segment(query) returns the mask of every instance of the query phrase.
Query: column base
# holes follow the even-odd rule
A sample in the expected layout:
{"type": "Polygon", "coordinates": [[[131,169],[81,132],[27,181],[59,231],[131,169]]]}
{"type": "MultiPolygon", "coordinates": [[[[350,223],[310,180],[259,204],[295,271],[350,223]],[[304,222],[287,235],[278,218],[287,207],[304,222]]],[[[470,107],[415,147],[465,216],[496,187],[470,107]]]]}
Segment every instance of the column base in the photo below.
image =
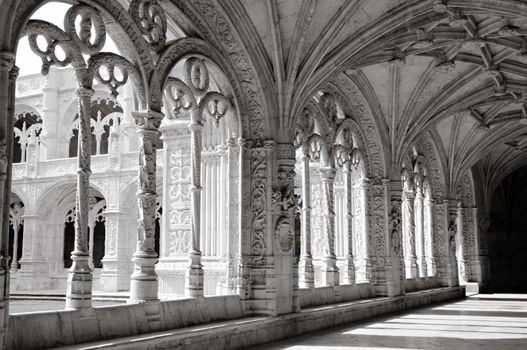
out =
{"type": "Polygon", "coordinates": [[[203,271],[203,267],[201,263],[201,253],[193,252],[189,254],[190,264],[187,269],[185,275],[185,295],[192,297],[203,297],[203,286],[204,280],[203,271]]]}
{"type": "Polygon", "coordinates": [[[136,253],[132,260],[134,263],[134,270],[130,278],[130,298],[127,303],[138,303],[158,301],[158,281],[155,269],[155,264],[158,260],[155,253],[151,254],[146,254],[136,253]]]}
{"type": "Polygon", "coordinates": [[[312,263],[312,257],[306,256],[302,256],[299,263],[299,288],[314,288],[315,285],[314,280],[314,267],[312,263]]]}
{"type": "Polygon", "coordinates": [[[324,286],[339,286],[339,270],[336,264],[336,257],[331,255],[323,258],[324,265],[321,271],[322,282],[324,286]]]}
{"type": "Polygon", "coordinates": [[[66,309],[75,309],[88,308],[92,306],[92,284],[93,282],[92,271],[89,266],[89,258],[87,253],[79,253],[75,252],[71,254],[73,262],[71,267],[68,272],[66,299],[66,309]]]}
{"type": "Polygon", "coordinates": [[[418,277],[426,277],[428,276],[427,271],[427,264],[425,260],[423,259],[421,259],[417,261],[418,267],[418,277]]]}
{"type": "Polygon", "coordinates": [[[406,278],[417,278],[419,273],[418,266],[415,258],[405,258],[405,266],[406,278]]]}
{"type": "Polygon", "coordinates": [[[344,270],[342,271],[343,275],[343,283],[346,284],[355,284],[356,280],[356,272],[353,257],[349,257],[344,260],[344,270]]]}

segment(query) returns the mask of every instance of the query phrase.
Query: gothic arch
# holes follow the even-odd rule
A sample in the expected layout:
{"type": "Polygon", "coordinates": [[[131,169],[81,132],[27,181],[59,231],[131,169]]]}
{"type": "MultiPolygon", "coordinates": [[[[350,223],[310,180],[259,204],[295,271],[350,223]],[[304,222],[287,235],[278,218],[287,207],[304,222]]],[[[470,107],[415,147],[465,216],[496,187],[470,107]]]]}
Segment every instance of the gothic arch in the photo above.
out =
{"type": "Polygon", "coordinates": [[[431,134],[427,134],[421,139],[417,145],[417,149],[421,152],[428,171],[429,172],[428,177],[431,181],[432,195],[435,198],[446,198],[447,193],[447,189],[444,164],[438,154],[436,141],[431,134]]]}
{"type": "Polygon", "coordinates": [[[342,97],[339,101],[344,101],[343,108],[346,114],[351,116],[360,132],[356,134],[363,136],[358,139],[362,141],[363,147],[360,148],[366,152],[366,163],[371,170],[369,172],[373,178],[385,178],[388,174],[387,152],[382,145],[388,144],[382,142],[379,125],[381,116],[375,116],[369,104],[355,83],[345,74],[339,74],[335,79],[335,83],[329,84],[337,91],[339,91],[342,97]]]}

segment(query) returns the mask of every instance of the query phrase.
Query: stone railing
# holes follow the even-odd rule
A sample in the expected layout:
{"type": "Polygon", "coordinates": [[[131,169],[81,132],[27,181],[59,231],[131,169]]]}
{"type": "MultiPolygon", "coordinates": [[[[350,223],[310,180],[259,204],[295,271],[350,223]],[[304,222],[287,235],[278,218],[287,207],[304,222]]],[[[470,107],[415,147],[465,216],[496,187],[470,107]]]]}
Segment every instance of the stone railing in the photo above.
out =
{"type": "MultiPolygon", "coordinates": [[[[42,178],[75,175],[77,170],[77,157],[64,158],[40,161],[36,162],[33,169],[28,169],[28,163],[16,163],[12,165],[13,173],[13,180],[23,179],[28,177],[35,178],[42,178]]],[[[126,170],[137,169],[138,163],[138,152],[129,152],[121,154],[120,159],[120,164],[112,165],[109,155],[96,155],[91,157],[91,166],[92,174],[104,173],[111,169],[118,170],[116,169],[126,170]]],[[[157,166],[162,168],[162,150],[157,151],[157,166]]]]}

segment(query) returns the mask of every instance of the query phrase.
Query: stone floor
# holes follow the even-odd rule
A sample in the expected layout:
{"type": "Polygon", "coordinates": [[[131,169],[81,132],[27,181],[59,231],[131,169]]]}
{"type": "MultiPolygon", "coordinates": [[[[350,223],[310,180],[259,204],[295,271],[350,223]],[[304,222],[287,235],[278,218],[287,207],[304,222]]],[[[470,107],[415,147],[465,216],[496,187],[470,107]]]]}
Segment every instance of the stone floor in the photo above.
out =
{"type": "Polygon", "coordinates": [[[479,294],[462,301],[420,309],[402,314],[379,318],[366,323],[356,323],[329,329],[307,335],[250,348],[252,350],[277,350],[354,349],[380,350],[395,349],[401,350],[426,349],[464,350],[479,349],[494,349],[498,350],[519,349],[527,349],[527,294],[479,294]]]}

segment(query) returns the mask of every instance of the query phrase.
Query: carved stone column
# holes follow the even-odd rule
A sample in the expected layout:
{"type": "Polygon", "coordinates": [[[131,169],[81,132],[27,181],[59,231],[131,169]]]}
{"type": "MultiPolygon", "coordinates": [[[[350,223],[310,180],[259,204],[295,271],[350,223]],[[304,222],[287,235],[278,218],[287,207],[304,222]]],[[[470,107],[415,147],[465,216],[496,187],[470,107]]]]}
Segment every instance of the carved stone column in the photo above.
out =
{"type": "Polygon", "coordinates": [[[436,276],[437,272],[437,268],[436,261],[434,254],[434,222],[433,214],[434,210],[434,200],[428,197],[425,197],[424,202],[424,239],[425,253],[427,265],[427,275],[425,276],[431,277],[436,276]]]}
{"type": "Polygon", "coordinates": [[[389,252],[392,269],[391,279],[393,283],[388,285],[388,296],[405,295],[405,268],[403,254],[402,214],[401,199],[400,201],[401,192],[399,191],[400,185],[399,180],[392,183],[390,208],[389,217],[389,228],[390,252],[389,252]]]}
{"type": "Polygon", "coordinates": [[[372,278],[371,250],[370,229],[370,224],[369,201],[371,185],[368,178],[364,178],[357,184],[357,190],[360,192],[358,197],[362,210],[361,214],[363,217],[358,219],[362,222],[362,229],[358,231],[360,236],[357,240],[356,246],[357,252],[359,251],[363,253],[356,258],[360,261],[358,265],[358,274],[357,279],[363,282],[369,282],[372,278]]]}
{"type": "Polygon", "coordinates": [[[414,191],[404,190],[402,196],[402,212],[403,234],[404,254],[404,258],[406,270],[406,278],[416,278],[418,275],[418,267],[416,261],[415,236],[414,213],[414,191]]]}
{"type": "MultiPolygon", "coordinates": [[[[241,194],[247,192],[247,188],[251,188],[253,179],[251,175],[253,174],[252,163],[252,153],[248,149],[248,144],[244,138],[238,138],[239,156],[239,175],[238,190],[240,194],[240,198],[238,205],[238,224],[239,236],[237,240],[237,266],[236,287],[237,293],[240,297],[244,308],[250,306],[247,302],[250,297],[251,285],[249,274],[249,269],[250,257],[252,250],[252,231],[246,218],[252,211],[250,197],[241,194]]],[[[254,190],[255,189],[251,189],[251,195],[254,190]]]]}
{"type": "Polygon", "coordinates": [[[268,280],[274,279],[274,283],[267,285],[267,288],[272,287],[274,290],[273,302],[275,306],[274,314],[283,314],[295,311],[299,311],[299,301],[298,276],[295,272],[298,266],[297,260],[298,256],[295,256],[294,227],[295,212],[297,204],[294,192],[295,164],[295,150],[293,144],[276,144],[276,152],[277,176],[273,182],[272,203],[272,210],[274,226],[271,238],[269,242],[272,247],[272,259],[273,271],[272,275],[268,277],[268,280]]]}
{"type": "Polygon", "coordinates": [[[456,201],[449,201],[448,212],[449,212],[448,223],[448,227],[447,254],[447,261],[448,271],[447,282],[449,287],[458,286],[460,280],[459,275],[459,271],[457,259],[457,255],[458,247],[457,249],[458,231],[458,206],[456,201]]]}
{"type": "Polygon", "coordinates": [[[465,284],[467,281],[467,263],[465,255],[464,222],[464,212],[461,201],[457,205],[456,230],[456,255],[458,267],[458,271],[459,279],[460,284],[465,284]]]}
{"type": "Polygon", "coordinates": [[[442,287],[443,286],[449,286],[449,280],[450,269],[449,258],[449,246],[450,242],[449,231],[449,200],[444,200],[436,202],[433,208],[434,210],[433,220],[434,218],[434,231],[436,244],[437,270],[437,277],[442,287]]]}
{"type": "Polygon", "coordinates": [[[345,266],[343,281],[346,284],[355,284],[355,269],[353,251],[353,202],[352,204],[353,196],[353,188],[352,177],[351,162],[349,161],[343,164],[344,189],[345,193],[344,197],[345,203],[345,232],[346,242],[345,244],[346,254],[344,262],[345,266]]]}
{"type": "Polygon", "coordinates": [[[13,206],[11,218],[11,224],[14,232],[13,245],[13,254],[11,262],[11,270],[10,268],[11,273],[16,273],[18,270],[18,240],[20,229],[23,224],[24,207],[19,202],[15,202],[13,206]]]}
{"type": "Polygon", "coordinates": [[[418,270],[418,277],[427,277],[427,268],[425,255],[424,234],[424,206],[423,181],[422,177],[419,173],[414,175],[415,189],[414,209],[415,211],[415,240],[418,270]]]}
{"type": "Polygon", "coordinates": [[[191,175],[191,234],[191,249],[188,254],[189,258],[189,265],[186,272],[185,281],[185,295],[195,297],[199,297],[203,296],[203,267],[201,263],[200,239],[201,237],[200,215],[201,205],[201,184],[200,180],[201,174],[201,158],[202,140],[201,131],[203,127],[199,113],[198,108],[191,110],[191,122],[189,128],[191,132],[191,155],[190,159],[191,175]]]}
{"type": "Polygon", "coordinates": [[[78,97],[79,111],[78,161],[77,182],[75,233],[75,241],[74,250],[71,255],[72,261],[72,265],[68,272],[68,276],[66,298],[66,308],[82,308],[91,307],[92,287],[92,270],[89,265],[89,256],[87,243],[89,206],[88,205],[88,195],[91,158],[91,98],[95,92],[90,88],[80,87],[75,91],[78,97]]]}
{"type": "Polygon", "coordinates": [[[9,281],[10,277],[8,264],[9,260],[8,252],[9,234],[9,222],[11,179],[12,152],[14,113],[15,85],[18,74],[18,68],[14,66],[15,60],[14,54],[6,52],[0,52],[0,97],[0,199],[2,211],[2,215],[0,215],[0,250],[1,254],[0,259],[0,290],[1,294],[0,301],[0,348],[4,342],[9,314],[7,298],[9,294],[9,281]]]}
{"type": "Polygon", "coordinates": [[[139,137],[139,167],[138,190],[137,196],[139,213],[137,245],[137,249],[133,256],[134,270],[131,276],[130,289],[130,298],[129,302],[133,303],[153,301],[158,300],[158,283],[154,265],[158,261],[155,249],[155,223],[157,196],[156,191],[156,147],[154,143],[163,114],[151,110],[132,112],[138,128],[137,133],[139,137]]]}
{"type": "Polygon", "coordinates": [[[301,255],[299,265],[299,288],[314,288],[314,272],[311,248],[311,196],[310,173],[310,166],[309,145],[305,142],[302,146],[302,200],[301,245],[301,255]]]}
{"type": "Polygon", "coordinates": [[[394,296],[394,283],[392,273],[392,261],[390,253],[391,248],[390,235],[390,226],[389,217],[391,208],[388,200],[390,193],[390,179],[383,179],[379,180],[375,180],[372,185],[372,203],[371,207],[372,217],[372,225],[373,254],[374,258],[372,283],[374,283],[376,296],[394,296]]]}
{"type": "Polygon", "coordinates": [[[336,264],[335,245],[335,222],[334,199],[333,186],[334,188],[335,169],[331,168],[320,168],[323,203],[322,204],[323,233],[324,247],[324,252],[322,272],[323,286],[334,286],[339,285],[339,271],[336,264]]]}
{"type": "Polygon", "coordinates": [[[227,176],[228,184],[226,187],[226,195],[229,205],[225,219],[224,234],[228,235],[225,242],[227,250],[228,259],[229,263],[225,287],[229,293],[236,293],[237,266],[237,262],[239,255],[238,251],[240,235],[239,223],[240,209],[239,211],[240,201],[240,176],[241,172],[240,153],[240,146],[236,139],[231,138],[227,141],[226,160],[227,176]]]}

